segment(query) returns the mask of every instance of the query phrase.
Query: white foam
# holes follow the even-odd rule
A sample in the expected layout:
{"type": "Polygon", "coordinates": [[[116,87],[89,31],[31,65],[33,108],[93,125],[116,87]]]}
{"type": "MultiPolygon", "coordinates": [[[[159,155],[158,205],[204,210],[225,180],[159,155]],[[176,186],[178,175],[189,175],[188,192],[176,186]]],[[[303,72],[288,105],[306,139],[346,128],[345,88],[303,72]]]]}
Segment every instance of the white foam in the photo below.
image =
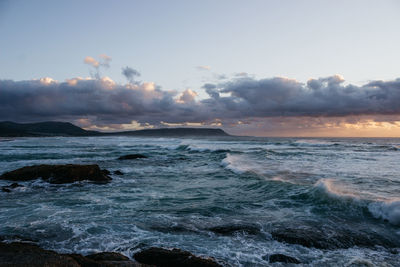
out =
{"type": "Polygon", "coordinates": [[[382,201],[370,203],[368,206],[368,209],[375,218],[378,218],[383,219],[389,221],[389,223],[396,225],[400,225],[400,199],[395,199],[397,200],[387,201],[382,201]]]}
{"type": "Polygon", "coordinates": [[[332,145],[333,143],[329,141],[322,140],[316,139],[299,139],[301,140],[297,140],[293,143],[300,145],[306,145],[321,146],[332,145]]]}
{"type": "Polygon", "coordinates": [[[333,179],[321,179],[315,184],[315,188],[321,190],[331,197],[347,200],[352,200],[363,206],[367,204],[369,212],[376,218],[386,220],[390,223],[394,225],[400,225],[400,199],[396,198],[397,199],[385,200],[382,198],[378,198],[374,195],[370,194],[355,192],[345,188],[341,184],[335,183],[333,179]]]}
{"type": "Polygon", "coordinates": [[[243,174],[243,173],[252,171],[254,172],[255,170],[251,168],[251,162],[243,156],[241,155],[235,155],[228,153],[226,157],[221,161],[221,165],[235,173],[239,174],[243,174]]]}
{"type": "Polygon", "coordinates": [[[345,188],[337,183],[334,182],[334,179],[319,179],[314,186],[316,188],[324,192],[328,195],[332,197],[339,198],[356,199],[354,200],[360,199],[360,197],[357,193],[345,188]]]}

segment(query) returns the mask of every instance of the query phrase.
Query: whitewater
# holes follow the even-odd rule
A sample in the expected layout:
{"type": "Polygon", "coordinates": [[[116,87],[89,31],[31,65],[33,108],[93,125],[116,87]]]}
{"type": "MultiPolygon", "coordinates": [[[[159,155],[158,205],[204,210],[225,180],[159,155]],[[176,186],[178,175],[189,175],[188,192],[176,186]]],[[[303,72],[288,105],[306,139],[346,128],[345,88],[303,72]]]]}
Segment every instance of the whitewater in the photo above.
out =
{"type": "MultiPolygon", "coordinates": [[[[146,138],[115,136],[111,137],[59,137],[0,139],[0,173],[31,165],[42,164],[96,164],[111,172],[112,181],[106,185],[87,182],[59,185],[38,181],[19,182],[22,186],[7,192],[0,192],[0,238],[7,241],[26,240],[37,243],[42,247],[64,253],[77,253],[86,254],[103,251],[116,251],[130,257],[136,252],[151,246],[185,249],[197,255],[210,256],[229,266],[281,266],[281,263],[272,264],[268,262],[269,255],[280,253],[296,258],[305,266],[400,266],[400,139],[328,138],[264,138],[242,137],[176,138],[146,138]],[[117,157],[136,153],[143,154],[148,158],[120,161],[117,157]],[[293,232],[297,239],[286,236],[293,232]],[[114,174],[118,169],[123,175],[114,174]]],[[[0,186],[10,185],[10,181],[0,181],[0,186]]]]}

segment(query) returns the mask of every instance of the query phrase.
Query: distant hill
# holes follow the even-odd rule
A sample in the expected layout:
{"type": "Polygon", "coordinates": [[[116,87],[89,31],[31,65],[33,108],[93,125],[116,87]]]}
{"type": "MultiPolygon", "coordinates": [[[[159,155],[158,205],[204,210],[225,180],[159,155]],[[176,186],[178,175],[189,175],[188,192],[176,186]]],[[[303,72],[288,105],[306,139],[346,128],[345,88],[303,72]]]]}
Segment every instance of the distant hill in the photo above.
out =
{"type": "Polygon", "coordinates": [[[221,129],[209,128],[163,128],[159,129],[149,129],[133,131],[130,131],[114,133],[113,134],[121,135],[121,134],[125,135],[142,136],[230,136],[226,132],[221,129]]]}
{"type": "Polygon", "coordinates": [[[29,123],[16,123],[6,121],[8,122],[0,122],[0,136],[7,137],[30,136],[81,136],[98,135],[98,132],[91,131],[87,131],[70,123],[66,122],[51,122],[29,123]]]}
{"type": "Polygon", "coordinates": [[[170,128],[152,129],[133,131],[107,133],[95,131],[88,131],[67,122],[51,122],[29,123],[16,123],[7,121],[5,122],[0,122],[0,137],[35,137],[46,136],[99,136],[118,135],[141,136],[219,136],[230,136],[221,129],[205,128],[170,128]]]}

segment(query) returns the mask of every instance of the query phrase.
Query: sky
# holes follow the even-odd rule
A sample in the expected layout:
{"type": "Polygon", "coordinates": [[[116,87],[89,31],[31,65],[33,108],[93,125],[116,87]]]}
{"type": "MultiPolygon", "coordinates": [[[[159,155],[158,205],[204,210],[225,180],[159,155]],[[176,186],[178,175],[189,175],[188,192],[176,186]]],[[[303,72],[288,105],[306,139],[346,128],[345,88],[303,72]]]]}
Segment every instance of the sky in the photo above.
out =
{"type": "Polygon", "coordinates": [[[155,1],[39,1],[0,0],[0,120],[27,122],[50,120],[70,121],[84,128],[107,131],[180,126],[195,127],[220,127],[232,134],[266,136],[400,136],[400,33],[400,1],[356,1],[311,1],[304,0],[264,1],[155,1]]]}

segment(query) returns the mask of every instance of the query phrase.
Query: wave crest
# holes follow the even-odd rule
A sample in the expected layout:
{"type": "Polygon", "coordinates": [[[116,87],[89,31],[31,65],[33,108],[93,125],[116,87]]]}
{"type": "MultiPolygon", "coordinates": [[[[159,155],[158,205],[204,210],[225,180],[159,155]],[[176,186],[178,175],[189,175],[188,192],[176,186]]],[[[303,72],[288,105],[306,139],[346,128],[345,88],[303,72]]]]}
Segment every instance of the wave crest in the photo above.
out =
{"type": "Polygon", "coordinates": [[[394,225],[400,225],[400,200],[398,199],[396,200],[388,201],[374,202],[369,204],[368,207],[369,212],[376,218],[385,220],[394,225]]]}

